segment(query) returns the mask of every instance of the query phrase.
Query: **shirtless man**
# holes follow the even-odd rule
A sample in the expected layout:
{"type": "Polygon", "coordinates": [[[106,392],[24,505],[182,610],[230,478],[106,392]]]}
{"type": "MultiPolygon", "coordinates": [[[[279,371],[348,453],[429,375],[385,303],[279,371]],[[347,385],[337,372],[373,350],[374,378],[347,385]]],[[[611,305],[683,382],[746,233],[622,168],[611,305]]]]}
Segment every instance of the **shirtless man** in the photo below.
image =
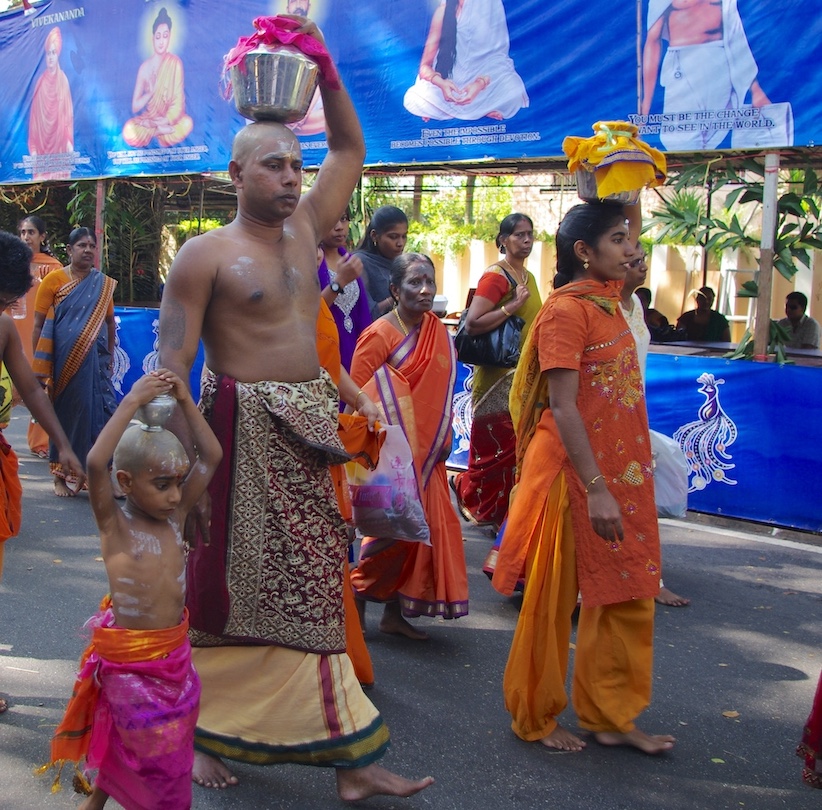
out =
{"type": "MultiPolygon", "coordinates": [[[[760,107],[771,103],[756,79],[758,69],[748,44],[734,0],[650,0],[648,15],[648,30],[643,52],[643,88],[640,111],[643,116],[650,113],[658,78],[665,90],[664,113],[696,113],[738,108],[742,106],[749,91],[753,106],[760,107]],[[668,47],[663,61],[661,57],[663,39],[668,39],[668,47]]],[[[696,121],[689,121],[680,129],[663,127],[660,138],[668,150],[715,149],[726,138],[728,130],[704,124],[701,128],[696,121]]]]}
{"type": "MultiPolygon", "coordinates": [[[[301,150],[295,137],[284,125],[255,122],[236,136],[228,170],[237,191],[238,214],[231,224],[188,241],[174,260],[161,306],[159,347],[161,363],[187,379],[201,338],[208,370],[203,385],[203,408],[224,448],[224,460],[211,486],[211,544],[197,546],[189,559],[189,599],[195,663],[203,686],[193,780],[206,787],[223,788],[238,781],[216,754],[256,763],[291,762],[336,767],[338,796],[353,802],[377,794],[409,796],[433,783],[433,779],[407,780],[376,765],[388,742],[387,729],[359,686],[345,651],[342,587],[347,542],[326,465],[336,457],[337,393],[319,364],[315,336],[320,294],[316,272],[318,243],[340,217],[361,174],[365,149],[361,129],[347,91],[330,89],[323,81],[321,90],[326,113],[328,152],[311,190],[301,198],[301,150]]],[[[315,24],[302,18],[300,31],[323,40],[315,24]]]]}

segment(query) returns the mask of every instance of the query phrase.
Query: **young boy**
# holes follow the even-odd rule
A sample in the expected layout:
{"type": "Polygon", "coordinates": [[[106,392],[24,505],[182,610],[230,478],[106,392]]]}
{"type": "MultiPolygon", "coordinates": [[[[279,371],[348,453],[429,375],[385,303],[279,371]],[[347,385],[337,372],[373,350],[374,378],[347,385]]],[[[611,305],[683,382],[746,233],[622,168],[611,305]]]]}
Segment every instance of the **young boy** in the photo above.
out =
{"type": "Polygon", "coordinates": [[[186,515],[205,490],[222,456],[221,447],[194,403],[185,384],[174,374],[163,368],[138,380],[110,419],[87,456],[89,496],[99,531],[110,591],[90,625],[93,629],[92,640],[81,661],[81,669],[66,715],[52,742],[52,762],[60,765],[86,757],[87,767],[99,769],[92,794],[81,804],[81,810],[100,810],[111,795],[128,810],[182,810],[191,806],[193,740],[201,685],[192,667],[185,602],[185,551],[182,535],[186,515]],[[176,437],[166,430],[150,431],[129,423],[139,407],[170,391],[191,431],[198,457],[192,464],[176,437]],[[121,508],[116,501],[107,465],[113,454],[116,479],[127,499],[121,508]]]}
{"type": "MultiPolygon", "coordinates": [[[[48,397],[34,376],[23,352],[19,335],[11,317],[3,313],[16,301],[24,296],[33,283],[30,271],[32,252],[23,241],[9,233],[0,231],[0,314],[0,356],[0,363],[4,364],[15,387],[34,418],[39,422],[55,443],[63,469],[78,476],[81,486],[85,478],[81,463],[73,452],[70,443],[61,427],[48,397]]],[[[0,431],[0,578],[2,574],[5,541],[17,534],[20,528],[22,490],[17,473],[18,463],[16,455],[0,431]]],[[[8,709],[8,701],[0,697],[0,715],[8,709]]]]}

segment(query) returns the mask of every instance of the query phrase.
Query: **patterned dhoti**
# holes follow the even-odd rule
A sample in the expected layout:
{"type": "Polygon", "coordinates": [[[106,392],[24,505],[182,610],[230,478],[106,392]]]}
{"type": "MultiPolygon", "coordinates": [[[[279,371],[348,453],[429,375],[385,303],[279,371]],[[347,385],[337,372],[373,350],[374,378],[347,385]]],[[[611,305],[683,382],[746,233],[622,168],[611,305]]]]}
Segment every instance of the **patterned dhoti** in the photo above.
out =
{"type": "Polygon", "coordinates": [[[337,435],[338,392],[325,371],[318,379],[302,383],[243,383],[207,372],[202,389],[202,408],[224,451],[223,460],[209,487],[212,498],[211,545],[196,544],[188,563],[188,604],[192,615],[190,635],[203,692],[195,744],[199,751],[257,764],[281,762],[355,768],[369,764],[384,754],[389,734],[378,712],[362,692],[345,649],[345,628],[342,595],[348,543],[328,467],[348,458],[337,435]]]}

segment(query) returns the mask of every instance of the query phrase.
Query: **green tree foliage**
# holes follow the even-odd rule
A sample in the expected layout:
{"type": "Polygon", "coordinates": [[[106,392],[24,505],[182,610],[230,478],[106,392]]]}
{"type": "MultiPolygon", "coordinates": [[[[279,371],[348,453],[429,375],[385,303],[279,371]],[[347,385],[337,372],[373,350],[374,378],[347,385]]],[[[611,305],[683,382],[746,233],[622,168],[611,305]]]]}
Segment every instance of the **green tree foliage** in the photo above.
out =
{"type": "MultiPolygon", "coordinates": [[[[703,245],[706,249],[719,252],[728,249],[758,249],[762,235],[752,225],[763,203],[764,179],[764,163],[752,158],[736,163],[728,163],[717,169],[701,165],[687,168],[669,180],[670,195],[661,194],[665,206],[651,216],[644,230],[659,229],[657,234],[660,241],[703,245]],[[703,193],[693,191],[694,186],[705,187],[709,181],[713,192],[726,187],[730,189],[725,198],[724,207],[716,214],[708,216],[703,193]]],[[[797,271],[797,262],[810,267],[810,250],[822,250],[822,220],[819,215],[822,192],[816,172],[810,168],[783,172],[780,178],[774,251],[774,267],[789,281],[797,271]]]]}
{"type": "MultiPolygon", "coordinates": [[[[110,180],[105,183],[105,198],[103,206],[104,236],[102,242],[101,269],[119,282],[115,296],[118,303],[158,301],[159,275],[158,271],[165,204],[167,194],[161,181],[110,180]]],[[[97,184],[93,181],[79,181],[72,184],[74,196],[68,206],[72,224],[94,227],[97,184]]]]}
{"type": "Polygon", "coordinates": [[[513,193],[513,177],[477,177],[472,192],[473,205],[469,207],[466,202],[470,190],[467,176],[429,175],[424,178],[419,204],[419,217],[414,219],[414,194],[413,177],[365,177],[358,201],[363,223],[367,223],[375,209],[384,205],[393,205],[404,211],[410,220],[408,249],[443,255],[459,253],[474,239],[493,241],[497,234],[500,221],[511,212],[513,193]]]}

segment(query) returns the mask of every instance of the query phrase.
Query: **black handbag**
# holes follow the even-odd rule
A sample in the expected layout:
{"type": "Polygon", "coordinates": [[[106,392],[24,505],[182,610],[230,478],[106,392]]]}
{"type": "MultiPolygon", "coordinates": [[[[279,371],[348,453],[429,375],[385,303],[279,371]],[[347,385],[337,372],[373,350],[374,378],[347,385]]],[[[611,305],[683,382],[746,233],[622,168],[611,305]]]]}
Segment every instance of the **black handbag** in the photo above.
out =
{"type": "MultiPolygon", "coordinates": [[[[461,314],[454,340],[458,361],[468,364],[508,368],[516,367],[519,358],[521,334],[526,322],[516,315],[511,315],[496,329],[479,335],[469,336],[465,331],[468,309],[465,309],[461,314]]],[[[502,269],[514,289],[517,284],[506,270],[502,269]]]]}

